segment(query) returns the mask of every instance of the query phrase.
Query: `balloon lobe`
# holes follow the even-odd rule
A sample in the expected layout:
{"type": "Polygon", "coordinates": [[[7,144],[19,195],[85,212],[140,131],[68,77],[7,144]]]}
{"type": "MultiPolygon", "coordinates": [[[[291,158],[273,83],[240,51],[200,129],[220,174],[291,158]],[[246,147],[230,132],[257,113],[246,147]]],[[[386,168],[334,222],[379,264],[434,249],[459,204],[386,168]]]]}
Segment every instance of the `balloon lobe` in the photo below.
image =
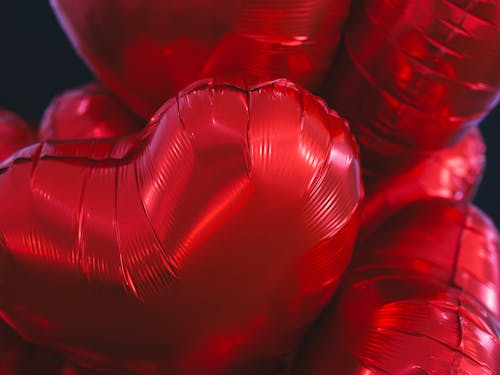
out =
{"type": "Polygon", "coordinates": [[[448,202],[444,200],[430,200],[414,204],[402,210],[359,246],[335,301],[326,311],[302,346],[294,374],[328,374],[339,370],[345,374],[362,374],[374,370],[386,373],[408,374],[417,369],[426,373],[439,373],[460,372],[494,374],[500,365],[499,309],[500,303],[500,282],[499,235],[491,220],[473,206],[448,202]]]}
{"type": "Polygon", "coordinates": [[[429,155],[429,151],[443,148],[457,143],[494,108],[500,97],[499,59],[500,33],[500,6],[498,2],[417,0],[408,1],[364,0],[353,5],[352,14],[346,26],[345,36],[325,90],[329,98],[329,103],[348,119],[360,145],[363,168],[366,173],[376,174],[400,171],[429,155]]]}
{"type": "Polygon", "coordinates": [[[79,88],[67,91],[54,99],[43,115],[39,130],[39,137],[40,141],[51,140],[88,139],[113,138],[129,134],[139,130],[143,127],[143,120],[139,118],[126,107],[126,105],[99,84],[93,83],[79,88]]]}
{"type": "Polygon", "coordinates": [[[0,193],[4,202],[0,229],[6,252],[6,303],[2,311],[16,330],[34,342],[57,348],[86,368],[154,374],[172,372],[181,374],[269,373],[283,359],[275,354],[291,351],[305,328],[333,293],[349,260],[358,225],[358,208],[362,193],[356,147],[345,122],[317,98],[285,80],[248,87],[208,80],[192,84],[158,111],[144,131],[124,138],[46,142],[22,150],[2,166],[0,193]],[[226,349],[223,358],[208,354],[223,337],[226,349]]]}
{"type": "Polygon", "coordinates": [[[66,0],[51,0],[54,10],[75,48],[94,71],[102,82],[109,87],[140,115],[148,117],[169,97],[196,79],[211,77],[231,78],[240,77],[256,82],[264,82],[272,79],[285,78],[295,81],[309,89],[316,89],[321,83],[334,55],[344,21],[348,14],[350,0],[333,1],[323,0],[306,1],[302,0],[212,0],[208,1],[192,0],[115,0],[104,2],[93,0],[74,2],[66,0]]]}

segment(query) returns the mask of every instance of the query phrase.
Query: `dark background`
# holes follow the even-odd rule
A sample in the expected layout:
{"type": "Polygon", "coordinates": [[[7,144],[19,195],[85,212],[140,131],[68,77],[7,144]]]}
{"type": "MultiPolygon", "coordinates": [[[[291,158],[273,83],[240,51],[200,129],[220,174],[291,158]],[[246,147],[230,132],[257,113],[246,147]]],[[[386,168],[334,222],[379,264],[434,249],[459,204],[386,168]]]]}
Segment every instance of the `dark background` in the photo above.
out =
{"type": "MultiPolygon", "coordinates": [[[[46,107],[54,96],[62,91],[82,84],[92,80],[92,75],[76,55],[59,26],[48,4],[48,0],[26,0],[22,1],[6,0],[0,7],[0,106],[15,111],[34,123],[38,120],[46,107]]],[[[488,147],[488,167],[475,202],[494,219],[500,227],[500,177],[496,172],[500,163],[500,129],[497,125],[500,121],[500,105],[481,125],[488,147]]]]}

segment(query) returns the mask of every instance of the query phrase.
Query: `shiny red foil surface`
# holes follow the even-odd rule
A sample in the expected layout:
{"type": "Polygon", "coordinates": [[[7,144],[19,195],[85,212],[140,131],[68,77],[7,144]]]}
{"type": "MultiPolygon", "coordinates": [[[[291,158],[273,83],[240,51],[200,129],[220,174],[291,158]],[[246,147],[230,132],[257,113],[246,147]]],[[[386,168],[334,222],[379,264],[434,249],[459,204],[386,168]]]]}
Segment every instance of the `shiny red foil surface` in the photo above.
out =
{"type": "Polygon", "coordinates": [[[0,325],[0,367],[2,375],[18,375],[21,369],[23,360],[23,345],[18,336],[6,325],[2,322],[0,325]]]}
{"type": "Polygon", "coordinates": [[[129,134],[141,129],[145,123],[128,109],[121,101],[99,84],[89,84],[82,87],[68,91],[55,98],[45,112],[40,125],[39,136],[40,140],[83,139],[112,138],[129,134]]]}
{"type": "Polygon", "coordinates": [[[77,50],[96,73],[100,80],[123,98],[139,114],[148,117],[167,99],[176,94],[178,90],[199,78],[236,76],[255,81],[286,78],[312,89],[318,87],[331,63],[344,21],[349,11],[350,0],[106,0],[51,0],[53,7],[62,25],[77,50]]]}
{"type": "Polygon", "coordinates": [[[397,174],[384,176],[379,175],[375,177],[365,176],[364,181],[366,196],[362,212],[362,235],[366,235],[385,222],[390,216],[411,203],[430,198],[442,198],[452,201],[471,201],[480,182],[486,161],[486,148],[480,132],[478,128],[473,128],[463,139],[456,144],[447,148],[436,151],[429,157],[403,172],[397,174]]]}
{"type": "Polygon", "coordinates": [[[35,140],[34,134],[27,122],[10,111],[0,108],[0,161],[2,161],[13,153],[26,146],[32,144],[35,140]]]}
{"type": "Polygon", "coordinates": [[[63,375],[63,359],[55,353],[51,351],[25,342],[4,323],[0,322],[0,373],[3,375],[63,375]]]}
{"type": "Polygon", "coordinates": [[[315,97],[284,79],[250,88],[208,80],[195,83],[167,102],[154,116],[144,132],[114,140],[100,140],[43,142],[22,150],[0,166],[0,232],[2,244],[2,317],[26,340],[56,348],[83,367],[120,374],[266,374],[277,370],[287,354],[294,348],[305,329],[329,300],[350,257],[358,226],[358,208],[362,193],[356,148],[345,121],[315,97]]]}
{"type": "Polygon", "coordinates": [[[497,374],[500,367],[500,290],[499,235],[492,222],[475,207],[464,204],[460,205],[442,200],[433,200],[412,205],[399,213],[374,235],[360,245],[342,283],[339,296],[318,323],[304,343],[296,365],[295,374],[319,375],[324,374],[403,374],[407,375],[426,374],[497,374]]]}
{"type": "Polygon", "coordinates": [[[500,2],[487,0],[361,0],[353,4],[351,17],[346,28],[345,37],[327,89],[331,106],[350,121],[352,130],[360,143],[363,170],[373,173],[402,170],[418,159],[428,156],[427,150],[440,148],[456,143],[494,107],[500,96],[500,2]]]}

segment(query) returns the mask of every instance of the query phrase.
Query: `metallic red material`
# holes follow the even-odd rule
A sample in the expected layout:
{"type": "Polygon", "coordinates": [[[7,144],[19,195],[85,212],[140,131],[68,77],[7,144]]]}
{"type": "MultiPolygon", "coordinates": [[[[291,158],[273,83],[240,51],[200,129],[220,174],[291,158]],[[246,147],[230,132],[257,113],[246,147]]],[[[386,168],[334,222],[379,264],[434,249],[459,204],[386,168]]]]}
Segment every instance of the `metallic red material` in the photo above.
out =
{"type": "Polygon", "coordinates": [[[34,135],[28,123],[18,116],[7,110],[0,108],[0,161],[2,161],[13,153],[26,146],[34,143],[35,139],[34,135]]]}
{"type": "Polygon", "coordinates": [[[0,367],[2,375],[19,375],[22,367],[23,353],[23,344],[17,335],[6,325],[2,322],[0,322],[0,367]]]}
{"type": "Polygon", "coordinates": [[[350,0],[125,0],[50,0],[62,25],[77,50],[92,68],[102,82],[118,94],[139,114],[148,117],[167,99],[176,94],[178,90],[197,79],[216,76],[226,78],[235,76],[256,81],[284,78],[289,79],[313,90],[318,87],[331,64],[343,24],[349,10],[350,0]]]}
{"type": "Polygon", "coordinates": [[[0,373],[3,375],[61,375],[63,360],[51,351],[25,342],[3,322],[0,322],[0,373]]]}
{"type": "Polygon", "coordinates": [[[433,200],[412,205],[399,213],[372,237],[360,245],[343,281],[338,297],[303,344],[294,373],[311,375],[352,374],[488,374],[495,375],[500,367],[500,252],[499,235],[492,222],[476,208],[465,204],[459,205],[443,200],[433,200]]]}
{"type": "Polygon", "coordinates": [[[456,143],[494,107],[500,97],[500,2],[487,0],[360,0],[353,4],[352,15],[346,29],[345,37],[327,89],[331,106],[350,121],[352,130],[360,144],[363,171],[375,173],[403,170],[416,161],[427,156],[429,150],[438,149],[456,143]]]}
{"type": "Polygon", "coordinates": [[[112,138],[129,134],[140,130],[146,123],[129,110],[118,98],[98,84],[90,84],[77,89],[70,90],[55,98],[45,112],[40,125],[39,136],[40,140],[55,140],[112,138]]]}
{"type": "Polygon", "coordinates": [[[432,198],[443,198],[452,201],[471,201],[479,184],[485,167],[486,157],[486,148],[480,132],[478,128],[474,128],[461,141],[453,146],[434,152],[430,157],[422,161],[415,166],[397,174],[393,175],[372,177],[365,176],[364,182],[366,190],[366,196],[362,212],[362,222],[361,229],[364,236],[370,233],[377,227],[381,225],[391,216],[404,207],[416,201],[432,198]]]}
{"type": "Polygon", "coordinates": [[[0,236],[2,243],[2,317],[26,339],[56,348],[83,366],[114,373],[153,374],[272,374],[298,342],[305,329],[330,298],[350,258],[358,226],[358,207],[362,195],[356,147],[345,122],[316,97],[284,80],[248,87],[208,80],[194,84],[166,103],[154,116],[144,132],[114,140],[103,140],[41,143],[21,151],[0,167],[0,236]]]}
{"type": "Polygon", "coordinates": [[[62,375],[107,375],[110,373],[105,373],[96,371],[91,369],[86,369],[79,367],[77,367],[73,364],[69,364],[69,363],[64,365],[61,369],[59,374],[62,375]]]}

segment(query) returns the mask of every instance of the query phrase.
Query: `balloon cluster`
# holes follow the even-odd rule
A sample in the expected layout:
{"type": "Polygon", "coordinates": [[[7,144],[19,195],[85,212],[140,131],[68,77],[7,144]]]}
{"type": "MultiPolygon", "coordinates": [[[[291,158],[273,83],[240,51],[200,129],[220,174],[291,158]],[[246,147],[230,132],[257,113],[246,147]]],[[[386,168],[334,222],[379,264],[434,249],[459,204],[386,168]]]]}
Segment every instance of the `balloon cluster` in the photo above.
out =
{"type": "Polygon", "coordinates": [[[496,374],[500,369],[500,237],[492,222],[470,203],[485,166],[485,146],[477,126],[500,99],[500,0],[279,0],[51,0],[53,8],[78,53],[94,71],[99,82],[68,91],[52,101],[36,130],[8,110],[0,110],[0,317],[0,368],[4,375],[134,375],[443,374],[447,373],[496,374]]]}

